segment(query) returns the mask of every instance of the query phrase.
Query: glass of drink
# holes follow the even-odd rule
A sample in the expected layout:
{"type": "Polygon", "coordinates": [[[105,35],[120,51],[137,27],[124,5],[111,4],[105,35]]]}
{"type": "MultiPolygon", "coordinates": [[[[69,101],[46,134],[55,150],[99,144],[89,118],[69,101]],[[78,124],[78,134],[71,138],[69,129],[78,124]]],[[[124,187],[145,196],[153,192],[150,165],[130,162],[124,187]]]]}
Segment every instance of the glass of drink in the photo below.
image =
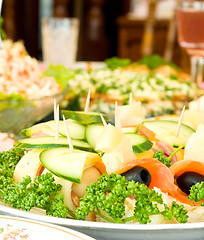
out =
{"type": "Polygon", "coordinates": [[[54,65],[61,64],[69,68],[72,68],[76,60],[78,44],[79,23],[79,19],[73,18],[54,18],[42,18],[42,44],[43,60],[47,65],[52,64],[54,65]]]}
{"type": "Polygon", "coordinates": [[[177,8],[176,13],[177,19],[178,41],[180,46],[185,49],[191,58],[191,75],[193,81],[199,83],[203,78],[203,70],[204,48],[204,29],[203,25],[204,21],[204,1],[178,0],[177,8]]]}

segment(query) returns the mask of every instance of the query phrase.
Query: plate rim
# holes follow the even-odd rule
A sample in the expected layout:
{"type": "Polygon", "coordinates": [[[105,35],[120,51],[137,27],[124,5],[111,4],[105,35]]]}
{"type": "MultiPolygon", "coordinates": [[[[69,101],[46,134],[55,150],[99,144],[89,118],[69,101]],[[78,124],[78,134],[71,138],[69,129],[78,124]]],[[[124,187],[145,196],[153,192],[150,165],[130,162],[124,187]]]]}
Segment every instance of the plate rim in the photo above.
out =
{"type": "Polygon", "coordinates": [[[47,231],[50,228],[55,231],[60,231],[66,234],[72,235],[77,238],[81,240],[96,240],[96,239],[92,237],[80,232],[76,230],[74,230],[70,228],[57,225],[49,223],[42,221],[35,220],[28,218],[30,219],[14,216],[0,215],[0,220],[3,219],[10,221],[14,221],[15,224],[16,220],[18,222],[24,222],[29,225],[28,228],[30,225],[34,226],[34,225],[38,226],[39,225],[44,228],[48,228],[47,231]]]}
{"type": "Polygon", "coordinates": [[[104,229],[114,230],[133,231],[137,231],[168,230],[185,230],[200,229],[204,228],[204,222],[195,223],[173,224],[128,224],[110,223],[98,222],[86,221],[70,219],[60,218],[46,215],[36,214],[38,213],[27,212],[23,210],[13,208],[9,206],[4,206],[0,204],[0,211],[10,214],[15,217],[21,217],[35,221],[39,221],[54,224],[58,224],[62,226],[71,227],[75,227],[79,228],[81,227],[85,228],[104,229]]]}

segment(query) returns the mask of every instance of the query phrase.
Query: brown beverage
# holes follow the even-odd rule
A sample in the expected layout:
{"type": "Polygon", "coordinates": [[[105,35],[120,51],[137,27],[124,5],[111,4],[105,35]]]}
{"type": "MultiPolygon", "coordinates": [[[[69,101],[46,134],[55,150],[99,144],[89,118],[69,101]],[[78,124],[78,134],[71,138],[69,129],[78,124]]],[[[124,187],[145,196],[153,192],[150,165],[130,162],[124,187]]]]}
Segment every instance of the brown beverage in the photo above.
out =
{"type": "Polygon", "coordinates": [[[204,56],[204,10],[186,9],[178,9],[177,12],[178,32],[178,40],[181,47],[185,48],[190,55],[197,56],[204,56]]]}

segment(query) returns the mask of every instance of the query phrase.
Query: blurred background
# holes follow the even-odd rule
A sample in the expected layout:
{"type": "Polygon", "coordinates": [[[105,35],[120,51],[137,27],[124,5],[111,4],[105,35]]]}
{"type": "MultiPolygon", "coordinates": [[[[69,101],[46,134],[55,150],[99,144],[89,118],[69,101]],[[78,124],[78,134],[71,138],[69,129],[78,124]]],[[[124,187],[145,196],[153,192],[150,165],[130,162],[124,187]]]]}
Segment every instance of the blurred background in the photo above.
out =
{"type": "Polygon", "coordinates": [[[3,27],[8,38],[15,40],[23,39],[27,50],[30,55],[40,60],[42,59],[41,28],[41,18],[52,16],[61,18],[66,17],[75,17],[80,19],[80,28],[77,61],[103,61],[107,58],[115,56],[122,58],[129,58],[134,61],[141,59],[144,55],[158,54],[162,56],[166,59],[174,62],[186,72],[190,72],[190,65],[189,56],[178,46],[176,32],[175,16],[174,11],[176,0],[81,0],[3,0],[2,16],[4,20],[3,27]]]}

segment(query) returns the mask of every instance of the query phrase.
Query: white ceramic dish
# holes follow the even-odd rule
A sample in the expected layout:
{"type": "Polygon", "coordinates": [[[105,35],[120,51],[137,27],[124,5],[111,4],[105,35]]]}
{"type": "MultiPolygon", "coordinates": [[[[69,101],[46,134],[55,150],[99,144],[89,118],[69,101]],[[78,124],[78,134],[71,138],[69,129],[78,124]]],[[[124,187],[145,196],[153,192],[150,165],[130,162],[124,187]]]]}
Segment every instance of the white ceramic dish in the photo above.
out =
{"type": "Polygon", "coordinates": [[[0,216],[0,239],[5,240],[42,240],[46,239],[53,240],[59,239],[62,240],[70,239],[68,240],[94,240],[94,239],[88,236],[78,232],[70,229],[41,222],[34,221],[28,220],[21,218],[17,218],[5,216],[0,216]]]}
{"type": "Polygon", "coordinates": [[[45,222],[52,223],[67,227],[78,231],[88,235],[98,240],[125,240],[123,239],[132,240],[180,240],[204,240],[204,223],[178,224],[147,225],[135,224],[122,224],[102,223],[82,221],[58,218],[43,215],[19,210],[8,207],[1,204],[0,206],[0,210],[8,215],[9,214],[16,216],[20,216],[26,218],[37,220],[45,222]]]}
{"type": "Polygon", "coordinates": [[[77,61],[74,65],[74,67],[72,68],[77,69],[87,69],[88,63],[92,69],[98,69],[103,68],[107,65],[103,62],[91,62],[77,61]]]}

